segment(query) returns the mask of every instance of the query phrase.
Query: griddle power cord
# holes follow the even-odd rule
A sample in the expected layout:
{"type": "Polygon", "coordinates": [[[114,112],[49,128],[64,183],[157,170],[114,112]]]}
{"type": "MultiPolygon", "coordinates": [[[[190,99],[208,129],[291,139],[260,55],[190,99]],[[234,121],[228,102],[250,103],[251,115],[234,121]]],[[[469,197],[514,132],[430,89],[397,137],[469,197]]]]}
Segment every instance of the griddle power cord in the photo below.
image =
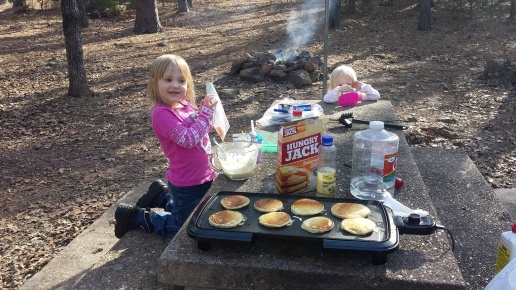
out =
{"type": "Polygon", "coordinates": [[[455,246],[455,242],[452,234],[450,230],[445,227],[441,225],[436,224],[436,229],[440,229],[444,230],[449,234],[452,244],[452,252],[454,252],[455,246]]]}

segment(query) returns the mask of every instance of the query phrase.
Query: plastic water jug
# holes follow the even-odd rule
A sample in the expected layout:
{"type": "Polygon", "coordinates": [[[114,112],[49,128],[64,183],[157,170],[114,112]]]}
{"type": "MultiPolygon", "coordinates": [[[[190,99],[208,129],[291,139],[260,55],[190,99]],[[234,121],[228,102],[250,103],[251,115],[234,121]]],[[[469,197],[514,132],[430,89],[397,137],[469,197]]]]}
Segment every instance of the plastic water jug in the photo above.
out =
{"type": "Polygon", "coordinates": [[[395,134],[384,130],[384,123],[380,121],[371,121],[369,125],[369,129],[360,131],[354,134],[353,139],[353,152],[351,182],[350,190],[352,195],[360,199],[383,201],[388,194],[393,195],[395,183],[399,141],[399,137],[395,134]]]}

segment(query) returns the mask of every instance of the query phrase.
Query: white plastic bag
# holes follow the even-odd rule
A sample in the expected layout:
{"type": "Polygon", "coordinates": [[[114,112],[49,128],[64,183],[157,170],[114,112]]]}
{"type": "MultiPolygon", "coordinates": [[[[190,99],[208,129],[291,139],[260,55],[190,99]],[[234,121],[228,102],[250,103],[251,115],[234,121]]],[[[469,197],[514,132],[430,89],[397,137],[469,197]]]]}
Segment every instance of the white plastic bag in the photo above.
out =
{"type": "MultiPolygon", "coordinates": [[[[260,119],[256,121],[256,124],[263,127],[274,125],[281,125],[288,122],[292,121],[292,115],[284,113],[273,111],[279,107],[277,106],[270,106],[264,114],[260,119]]],[[[305,112],[302,114],[309,113],[310,116],[305,118],[317,117],[323,115],[323,108],[318,104],[312,104],[312,112],[305,112]]],[[[298,101],[294,100],[290,98],[284,98],[279,104],[286,104],[299,105],[298,101]]]]}
{"type": "Polygon", "coordinates": [[[414,213],[418,214],[422,217],[426,217],[430,214],[426,211],[419,209],[414,210],[409,208],[401,203],[395,199],[389,194],[386,194],[386,198],[383,202],[384,206],[391,208],[395,215],[403,217],[407,217],[411,214],[414,213]]]}
{"type": "Polygon", "coordinates": [[[214,94],[213,102],[218,101],[217,105],[215,106],[215,110],[214,115],[212,120],[212,124],[222,140],[223,140],[230,127],[230,125],[226,115],[221,101],[212,83],[210,82],[206,82],[206,94],[214,94]]]}

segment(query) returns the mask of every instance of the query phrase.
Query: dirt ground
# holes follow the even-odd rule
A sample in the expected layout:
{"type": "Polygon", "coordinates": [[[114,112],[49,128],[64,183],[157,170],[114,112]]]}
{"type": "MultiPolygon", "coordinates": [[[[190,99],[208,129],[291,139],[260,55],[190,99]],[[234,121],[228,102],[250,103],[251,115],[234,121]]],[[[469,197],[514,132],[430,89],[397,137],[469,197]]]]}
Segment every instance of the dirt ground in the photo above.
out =
{"type": "MultiPolygon", "coordinates": [[[[258,119],[272,101],[289,97],[300,99],[318,99],[322,97],[322,81],[299,89],[290,84],[273,82],[249,83],[227,74],[234,60],[245,53],[269,51],[289,47],[289,19],[302,19],[295,25],[308,29],[296,34],[310,37],[309,41],[300,47],[322,57],[324,6],[321,1],[204,0],[195,2],[192,11],[179,16],[171,3],[158,7],[164,33],[137,35],[133,34],[134,14],[112,19],[91,19],[89,28],[83,31],[84,59],[90,85],[96,96],[90,99],[67,98],[67,67],[60,11],[40,11],[14,12],[9,4],[0,6],[0,199],[0,230],[1,242],[0,279],[2,289],[17,289],[119,198],[143,179],[162,176],[168,166],[150,125],[150,105],[145,98],[147,70],[151,60],[162,54],[173,53],[183,56],[191,66],[199,97],[203,95],[205,81],[214,82],[228,114],[232,133],[249,130],[250,119],[258,119]]],[[[408,141],[415,146],[452,148],[466,151],[493,188],[515,188],[516,167],[515,84],[495,79],[479,80],[488,59],[498,58],[516,61],[516,27],[506,25],[507,11],[494,10],[490,13],[453,12],[438,0],[432,12],[432,31],[417,32],[418,8],[412,1],[395,1],[394,6],[383,6],[350,17],[343,15],[341,27],[330,32],[328,62],[330,69],[339,64],[349,64],[355,68],[360,80],[370,83],[380,91],[382,99],[391,101],[401,123],[411,127],[406,132],[408,141]]]]}

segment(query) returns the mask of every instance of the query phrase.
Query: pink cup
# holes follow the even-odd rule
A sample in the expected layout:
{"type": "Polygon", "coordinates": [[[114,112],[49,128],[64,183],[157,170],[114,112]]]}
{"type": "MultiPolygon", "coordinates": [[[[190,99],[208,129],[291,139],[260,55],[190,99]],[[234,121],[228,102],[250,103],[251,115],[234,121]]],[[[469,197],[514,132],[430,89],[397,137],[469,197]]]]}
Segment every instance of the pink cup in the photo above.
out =
{"type": "Polygon", "coordinates": [[[358,102],[359,98],[359,93],[357,92],[352,91],[343,94],[339,96],[338,101],[339,105],[345,107],[347,107],[352,106],[358,102]]]}

